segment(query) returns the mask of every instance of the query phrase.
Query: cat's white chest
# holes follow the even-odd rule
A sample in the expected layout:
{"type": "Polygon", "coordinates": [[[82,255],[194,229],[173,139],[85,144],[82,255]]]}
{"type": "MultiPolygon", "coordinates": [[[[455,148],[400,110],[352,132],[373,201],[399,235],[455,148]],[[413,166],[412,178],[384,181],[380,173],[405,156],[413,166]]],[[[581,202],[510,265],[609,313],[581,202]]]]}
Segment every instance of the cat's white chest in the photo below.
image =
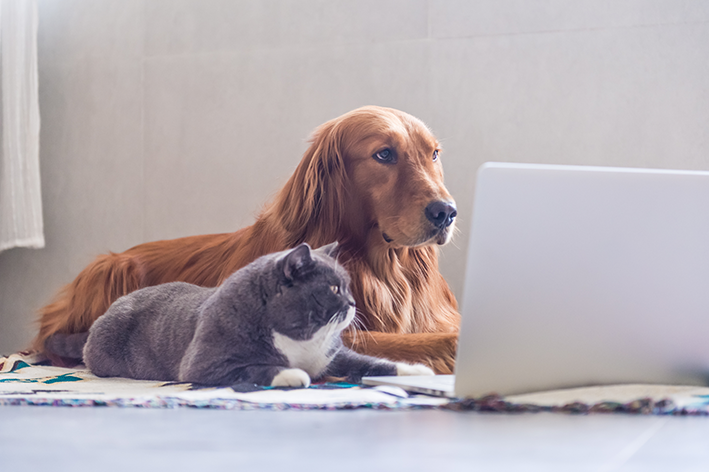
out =
{"type": "Polygon", "coordinates": [[[316,332],[310,340],[295,340],[282,334],[273,331],[273,341],[275,346],[288,360],[290,368],[299,368],[307,372],[311,378],[317,378],[323,373],[331,361],[335,353],[330,351],[336,336],[339,336],[341,331],[328,326],[325,326],[316,332]]]}

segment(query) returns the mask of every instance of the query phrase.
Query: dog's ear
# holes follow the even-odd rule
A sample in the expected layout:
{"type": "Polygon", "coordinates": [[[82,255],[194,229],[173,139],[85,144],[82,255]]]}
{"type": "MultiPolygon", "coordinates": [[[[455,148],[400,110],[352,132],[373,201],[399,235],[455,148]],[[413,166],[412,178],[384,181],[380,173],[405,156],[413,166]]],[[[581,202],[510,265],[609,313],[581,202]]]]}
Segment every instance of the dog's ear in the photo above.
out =
{"type": "Polygon", "coordinates": [[[293,175],[278,196],[273,208],[283,226],[293,238],[293,242],[308,241],[315,246],[330,242],[337,238],[337,234],[343,212],[346,180],[346,172],[342,152],[343,131],[338,118],[326,123],[316,130],[311,140],[311,144],[293,175]]]}

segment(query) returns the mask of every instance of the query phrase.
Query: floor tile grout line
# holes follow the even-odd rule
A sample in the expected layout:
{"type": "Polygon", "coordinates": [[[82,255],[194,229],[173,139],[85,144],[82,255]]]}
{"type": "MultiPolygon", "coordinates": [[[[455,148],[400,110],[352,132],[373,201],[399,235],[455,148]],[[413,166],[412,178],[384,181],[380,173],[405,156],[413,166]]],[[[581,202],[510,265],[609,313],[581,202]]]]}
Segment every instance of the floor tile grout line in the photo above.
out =
{"type": "Polygon", "coordinates": [[[597,472],[610,472],[618,470],[624,465],[670,420],[667,416],[660,419],[651,427],[646,430],[627,445],[608,462],[599,468],[597,472]]]}

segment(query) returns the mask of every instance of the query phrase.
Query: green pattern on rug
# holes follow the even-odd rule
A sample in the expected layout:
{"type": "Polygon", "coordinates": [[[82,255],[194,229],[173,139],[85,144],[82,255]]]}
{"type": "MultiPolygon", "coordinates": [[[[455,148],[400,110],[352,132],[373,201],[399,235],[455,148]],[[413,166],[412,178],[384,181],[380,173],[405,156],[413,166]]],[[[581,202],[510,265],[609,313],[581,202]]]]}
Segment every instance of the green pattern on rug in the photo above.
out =
{"type": "Polygon", "coordinates": [[[403,409],[444,409],[456,411],[476,411],[506,413],[549,412],[579,414],[612,413],[668,415],[709,415],[709,388],[701,387],[658,385],[617,385],[560,390],[504,397],[493,395],[472,399],[447,399],[421,395],[409,395],[401,389],[372,387],[342,383],[332,384],[316,384],[306,389],[286,389],[266,387],[247,392],[237,392],[230,388],[205,388],[193,389],[190,383],[134,380],[130,379],[97,377],[81,366],[71,369],[47,365],[37,356],[26,352],[0,358],[0,405],[99,406],[162,408],[188,407],[245,410],[329,410],[363,408],[392,410],[403,409]]]}

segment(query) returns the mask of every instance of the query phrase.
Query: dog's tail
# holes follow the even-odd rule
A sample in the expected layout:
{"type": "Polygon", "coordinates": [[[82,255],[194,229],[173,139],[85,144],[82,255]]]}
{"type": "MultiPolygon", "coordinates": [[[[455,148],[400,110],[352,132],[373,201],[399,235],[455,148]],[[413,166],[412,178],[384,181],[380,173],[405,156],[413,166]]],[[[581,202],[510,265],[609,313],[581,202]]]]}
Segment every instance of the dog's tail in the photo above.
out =
{"type": "Polygon", "coordinates": [[[106,312],[109,306],[118,298],[142,287],[139,268],[135,259],[128,255],[110,253],[100,256],[82,271],[76,279],[62,290],[54,301],[40,310],[39,332],[33,343],[33,348],[50,356],[56,354],[50,346],[45,346],[48,339],[57,333],[67,334],[87,332],[95,320],[106,312]]]}
{"type": "Polygon", "coordinates": [[[46,349],[54,354],[65,358],[78,359],[83,359],[83,350],[89,335],[88,331],[83,333],[67,334],[56,333],[46,339],[44,344],[46,349]]]}

